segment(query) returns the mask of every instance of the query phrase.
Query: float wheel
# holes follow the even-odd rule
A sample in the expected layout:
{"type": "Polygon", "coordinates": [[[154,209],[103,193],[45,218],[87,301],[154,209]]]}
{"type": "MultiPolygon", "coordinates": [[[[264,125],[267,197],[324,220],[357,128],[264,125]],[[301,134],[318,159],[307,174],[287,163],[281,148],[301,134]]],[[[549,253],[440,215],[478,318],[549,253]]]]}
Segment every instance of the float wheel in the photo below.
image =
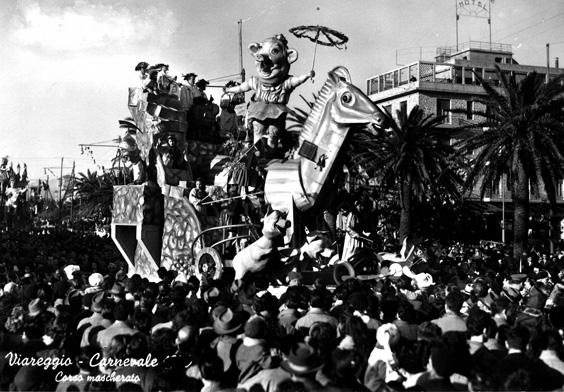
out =
{"type": "Polygon", "coordinates": [[[202,281],[204,278],[207,281],[220,279],[223,271],[223,262],[222,257],[219,252],[215,249],[210,247],[203,247],[197,254],[195,260],[195,267],[196,276],[202,281]]]}
{"type": "Polygon", "coordinates": [[[334,281],[338,285],[342,284],[346,279],[344,278],[352,278],[356,276],[354,269],[350,263],[346,262],[342,262],[334,265],[333,276],[334,281]]]}

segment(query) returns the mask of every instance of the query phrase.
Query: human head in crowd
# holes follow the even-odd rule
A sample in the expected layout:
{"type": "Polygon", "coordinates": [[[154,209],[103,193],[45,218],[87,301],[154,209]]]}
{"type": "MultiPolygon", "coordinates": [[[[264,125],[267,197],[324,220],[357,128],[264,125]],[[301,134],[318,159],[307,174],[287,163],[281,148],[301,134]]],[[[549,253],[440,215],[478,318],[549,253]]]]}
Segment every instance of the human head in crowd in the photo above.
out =
{"type": "Polygon", "coordinates": [[[150,343],[151,353],[156,356],[157,359],[162,361],[168,356],[174,354],[177,350],[176,343],[176,339],[177,333],[173,329],[169,328],[159,328],[150,334],[150,343]]]}
{"type": "Polygon", "coordinates": [[[326,311],[330,309],[332,301],[332,296],[330,292],[326,289],[321,288],[317,288],[311,292],[310,301],[310,307],[315,308],[319,308],[326,311]]]}
{"type": "Polygon", "coordinates": [[[452,291],[448,293],[445,299],[445,309],[448,311],[455,313],[459,313],[464,301],[464,298],[460,292],[456,290],[452,290],[452,291]]]}
{"type": "Polygon", "coordinates": [[[113,311],[113,316],[115,320],[120,321],[129,321],[129,320],[132,315],[134,310],[133,303],[129,301],[120,301],[115,304],[113,311]]]}
{"type": "Polygon", "coordinates": [[[523,352],[525,351],[530,337],[530,333],[527,328],[522,326],[517,325],[508,329],[506,333],[506,344],[507,348],[511,350],[515,350],[523,352]]]}
{"type": "Polygon", "coordinates": [[[468,332],[471,337],[476,337],[482,339],[482,340],[487,339],[491,325],[491,316],[486,313],[478,308],[473,308],[470,312],[468,317],[466,321],[468,332]]]}
{"type": "Polygon", "coordinates": [[[326,358],[337,345],[337,332],[333,326],[327,323],[323,322],[316,322],[310,327],[308,335],[305,340],[309,346],[318,351],[322,358],[326,358]]]}

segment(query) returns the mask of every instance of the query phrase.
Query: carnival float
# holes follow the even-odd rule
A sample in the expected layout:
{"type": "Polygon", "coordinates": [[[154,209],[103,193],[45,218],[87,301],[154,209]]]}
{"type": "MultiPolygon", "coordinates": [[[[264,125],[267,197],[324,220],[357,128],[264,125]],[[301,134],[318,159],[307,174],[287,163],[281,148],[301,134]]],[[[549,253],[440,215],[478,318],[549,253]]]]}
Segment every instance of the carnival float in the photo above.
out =
{"type": "MultiPolygon", "coordinates": [[[[337,174],[343,170],[342,158],[351,128],[363,124],[373,124],[375,130],[385,128],[385,117],[377,106],[353,83],[346,67],[338,66],[329,72],[299,132],[293,140],[287,129],[288,99],[293,90],[316,75],[314,71],[298,76],[290,76],[290,67],[298,58],[298,52],[290,47],[284,35],[280,34],[247,46],[256,66],[256,75],[243,82],[226,84],[220,104],[224,112],[233,114],[235,105],[246,107],[246,117],[234,133],[226,137],[215,132],[208,118],[217,116],[218,111],[202,92],[208,82],[200,80],[199,93],[195,88],[195,73],[185,74],[186,85],[177,83],[166,74],[168,67],[162,64],[152,67],[143,62],[134,69],[140,73],[142,87],[129,89],[129,110],[131,114],[122,148],[134,172],[132,184],[114,186],[113,213],[111,228],[112,239],[129,265],[129,274],[137,273],[157,281],[159,268],[176,270],[182,276],[196,275],[205,281],[219,279],[227,266],[233,268],[236,283],[248,276],[267,272],[269,281],[283,283],[291,269],[313,274],[310,280],[321,277],[331,280],[362,273],[369,278],[382,272],[377,265],[362,266],[338,260],[338,254],[322,266],[316,262],[323,255],[335,254],[334,243],[335,234],[319,226],[329,201],[337,192],[337,174]],[[254,92],[250,102],[245,105],[244,92],[254,92]],[[204,187],[203,182],[216,185],[204,187]]],[[[306,37],[317,44],[343,47],[347,40],[343,34],[320,26],[301,26],[290,30],[296,37],[306,37]]],[[[404,263],[407,258],[393,262],[404,263]]]]}

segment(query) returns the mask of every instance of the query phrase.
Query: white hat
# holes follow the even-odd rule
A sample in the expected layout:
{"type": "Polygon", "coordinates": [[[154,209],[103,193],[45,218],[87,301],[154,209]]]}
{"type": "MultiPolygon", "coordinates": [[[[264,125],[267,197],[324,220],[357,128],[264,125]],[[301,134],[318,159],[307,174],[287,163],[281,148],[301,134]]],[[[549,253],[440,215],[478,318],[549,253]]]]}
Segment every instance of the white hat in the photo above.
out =
{"type": "Polygon", "coordinates": [[[76,271],[80,271],[80,267],[77,265],[72,265],[72,264],[64,267],[63,269],[68,279],[73,279],[73,273],[76,271]]]}
{"type": "Polygon", "coordinates": [[[17,284],[13,282],[9,282],[4,285],[3,290],[4,293],[10,293],[14,291],[17,287],[17,284]]]}
{"type": "Polygon", "coordinates": [[[99,273],[94,273],[89,276],[88,281],[90,286],[95,287],[100,285],[103,283],[104,279],[103,275],[99,273]]]}
{"type": "Polygon", "coordinates": [[[433,276],[428,273],[420,273],[416,275],[415,276],[415,280],[417,285],[419,289],[426,288],[430,287],[430,286],[434,285],[433,276]]]}
{"type": "Polygon", "coordinates": [[[400,337],[399,331],[396,325],[391,323],[387,323],[380,326],[377,330],[376,337],[377,341],[381,346],[385,346],[388,344],[392,346],[397,343],[400,337]],[[385,336],[389,334],[389,337],[385,336]]]}

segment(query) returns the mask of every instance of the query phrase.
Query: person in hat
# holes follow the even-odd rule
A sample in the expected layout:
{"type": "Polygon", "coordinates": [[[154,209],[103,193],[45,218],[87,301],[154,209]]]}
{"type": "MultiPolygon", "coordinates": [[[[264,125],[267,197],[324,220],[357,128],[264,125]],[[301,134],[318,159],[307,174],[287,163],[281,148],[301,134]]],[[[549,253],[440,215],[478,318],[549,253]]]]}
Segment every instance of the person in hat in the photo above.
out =
{"type": "Polygon", "coordinates": [[[158,77],[159,69],[153,66],[148,68],[146,72],[148,76],[147,75],[147,80],[146,82],[142,82],[144,85],[143,92],[155,95],[158,95],[158,77]]]}
{"type": "Polygon", "coordinates": [[[148,83],[149,79],[147,71],[150,65],[146,62],[139,62],[136,66],[134,70],[138,72],[141,83],[141,88],[144,89],[148,83]]]}
{"type": "Polygon", "coordinates": [[[109,293],[114,302],[119,302],[125,300],[126,292],[125,287],[123,284],[116,282],[112,287],[109,293]]]}
{"type": "Polygon", "coordinates": [[[205,218],[207,214],[206,211],[206,206],[201,204],[210,198],[206,190],[204,182],[202,178],[197,178],[195,182],[195,186],[190,190],[189,195],[189,200],[192,205],[200,217],[205,218]]]}
{"type": "Polygon", "coordinates": [[[316,373],[323,367],[324,363],[317,353],[312,347],[305,343],[300,342],[293,346],[290,350],[286,360],[282,362],[281,367],[286,371],[292,375],[292,380],[302,383],[306,391],[318,390],[322,387],[316,379],[316,373]]]}
{"type": "Polygon", "coordinates": [[[147,167],[144,161],[140,155],[140,150],[135,145],[134,147],[126,150],[123,153],[124,158],[131,163],[131,169],[133,174],[133,178],[132,185],[140,185],[146,183],[148,179],[147,167]]]}
{"type": "Polygon", "coordinates": [[[231,101],[232,97],[225,93],[221,98],[220,102],[221,112],[218,118],[218,123],[220,135],[222,138],[229,139],[229,137],[236,137],[239,126],[239,122],[234,107],[235,103],[231,101]]]}
{"type": "Polygon", "coordinates": [[[176,77],[172,78],[168,73],[169,69],[169,64],[160,64],[159,70],[157,76],[157,80],[158,88],[159,92],[165,94],[169,94],[172,84],[176,81],[176,77]]]}
{"type": "Polygon", "coordinates": [[[397,363],[397,358],[395,353],[395,349],[400,339],[400,333],[396,325],[389,323],[380,326],[376,332],[376,339],[377,343],[370,355],[368,359],[368,365],[364,375],[364,383],[368,388],[372,390],[386,383],[400,380],[402,376],[395,370],[397,363]]]}
{"type": "Polygon", "coordinates": [[[108,315],[113,314],[114,302],[108,298],[107,294],[101,293],[93,299],[91,307],[92,313],[90,317],[82,319],[80,327],[77,327],[77,335],[80,339],[80,346],[84,347],[88,346],[97,341],[97,334],[101,331],[112,325],[113,321],[108,318],[108,315]]]}
{"type": "Polygon", "coordinates": [[[222,359],[225,382],[226,386],[236,386],[239,375],[239,371],[236,363],[233,359],[236,355],[237,350],[242,341],[238,335],[243,328],[248,317],[248,313],[239,311],[234,311],[229,308],[222,307],[215,315],[213,323],[213,329],[218,337],[212,344],[218,356],[222,359]]]}
{"type": "Polygon", "coordinates": [[[34,298],[28,305],[28,316],[31,318],[37,317],[47,310],[47,306],[45,302],[38,298],[34,298]]]}
{"type": "Polygon", "coordinates": [[[502,290],[501,295],[506,297],[510,302],[517,304],[521,301],[522,297],[521,292],[524,286],[524,282],[527,277],[525,274],[513,274],[509,276],[509,278],[504,280],[504,286],[502,290]]]}
{"type": "Polygon", "coordinates": [[[188,86],[195,86],[195,82],[196,80],[197,74],[193,73],[194,72],[190,72],[184,75],[183,74],[183,79],[186,81],[188,86]]]}
{"type": "Polygon", "coordinates": [[[200,93],[198,97],[202,98],[203,100],[208,101],[208,98],[205,92],[206,89],[209,84],[210,84],[209,81],[208,81],[204,79],[199,79],[195,84],[200,93]]]}
{"type": "Polygon", "coordinates": [[[103,317],[102,312],[107,305],[105,304],[108,300],[105,292],[102,291],[93,296],[91,303],[90,310],[92,311],[92,315],[81,320],[79,322],[77,326],[77,330],[80,330],[83,325],[94,326],[101,325],[105,328],[109,327],[112,323],[111,320],[107,319],[103,317]]]}
{"type": "Polygon", "coordinates": [[[104,278],[102,274],[98,273],[93,273],[88,277],[88,281],[89,287],[85,288],[85,293],[96,293],[102,290],[102,287],[104,282],[104,278]]]}
{"type": "Polygon", "coordinates": [[[183,157],[183,155],[177,144],[176,138],[173,134],[169,134],[166,139],[166,144],[164,147],[164,151],[162,155],[163,164],[167,167],[174,169],[185,169],[186,163],[183,157]]]}
{"type": "Polygon", "coordinates": [[[182,76],[184,80],[185,80],[187,84],[182,84],[180,87],[180,109],[187,112],[192,108],[194,102],[194,98],[200,95],[198,88],[195,85],[195,81],[197,76],[195,73],[191,72],[182,76]]]}

